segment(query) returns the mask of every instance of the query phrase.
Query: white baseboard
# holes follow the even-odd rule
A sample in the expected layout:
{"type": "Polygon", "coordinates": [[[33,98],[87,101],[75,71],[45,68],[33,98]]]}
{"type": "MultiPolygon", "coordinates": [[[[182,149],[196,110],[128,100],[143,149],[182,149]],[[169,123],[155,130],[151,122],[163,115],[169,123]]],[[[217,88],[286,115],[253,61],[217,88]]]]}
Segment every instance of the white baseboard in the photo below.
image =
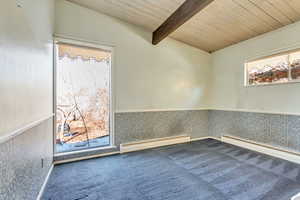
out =
{"type": "Polygon", "coordinates": [[[295,195],[290,199],[293,200],[300,200],[300,193],[299,193],[295,195]]]}
{"type": "Polygon", "coordinates": [[[135,142],[123,144],[120,144],[120,153],[124,153],[142,150],[147,149],[164,146],[176,144],[185,143],[190,142],[190,137],[186,135],[180,135],[182,136],[169,137],[154,139],[146,140],[135,142]]]}
{"type": "Polygon", "coordinates": [[[299,164],[300,164],[300,153],[288,150],[283,149],[269,145],[252,141],[250,140],[243,139],[233,136],[229,136],[225,135],[227,136],[222,136],[221,141],[227,143],[244,148],[262,153],[268,155],[282,159],[299,164]]]}
{"type": "Polygon", "coordinates": [[[216,140],[221,141],[221,139],[217,137],[209,136],[205,136],[207,137],[193,138],[190,140],[191,142],[204,140],[207,139],[212,139],[216,140]]]}
{"type": "Polygon", "coordinates": [[[54,165],[52,164],[49,170],[45,179],[41,188],[37,197],[37,200],[40,200],[41,199],[45,189],[50,176],[54,167],[54,165]]]}

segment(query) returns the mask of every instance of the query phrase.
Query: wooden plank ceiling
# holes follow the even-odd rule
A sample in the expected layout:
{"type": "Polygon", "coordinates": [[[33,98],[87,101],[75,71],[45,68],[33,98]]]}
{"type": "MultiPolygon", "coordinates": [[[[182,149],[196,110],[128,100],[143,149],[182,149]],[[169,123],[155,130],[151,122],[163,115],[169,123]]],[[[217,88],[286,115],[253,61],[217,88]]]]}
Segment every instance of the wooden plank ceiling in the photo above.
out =
{"type": "MultiPolygon", "coordinates": [[[[300,0],[215,0],[191,19],[170,35],[170,37],[208,52],[212,52],[242,41],[246,40],[264,33],[271,31],[300,20],[300,0]]],[[[158,28],[185,0],[83,0],[69,0],[69,1],[100,12],[143,27],[152,32],[158,28]]]]}
{"type": "Polygon", "coordinates": [[[171,34],[172,33],[198,13],[205,8],[211,3],[215,0],[185,0],[185,2],[165,21],[153,32],[152,40],[152,44],[156,45],[171,34]]]}

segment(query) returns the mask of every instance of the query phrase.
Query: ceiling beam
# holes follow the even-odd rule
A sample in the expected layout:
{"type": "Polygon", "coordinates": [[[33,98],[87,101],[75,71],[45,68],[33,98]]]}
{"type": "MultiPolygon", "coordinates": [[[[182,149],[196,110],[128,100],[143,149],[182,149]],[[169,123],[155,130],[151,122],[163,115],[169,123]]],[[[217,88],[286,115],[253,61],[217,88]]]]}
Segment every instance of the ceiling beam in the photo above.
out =
{"type": "Polygon", "coordinates": [[[168,19],[153,32],[152,40],[152,44],[155,45],[157,44],[167,37],[182,25],[196,14],[207,6],[212,2],[215,0],[186,0],[168,19]]]}

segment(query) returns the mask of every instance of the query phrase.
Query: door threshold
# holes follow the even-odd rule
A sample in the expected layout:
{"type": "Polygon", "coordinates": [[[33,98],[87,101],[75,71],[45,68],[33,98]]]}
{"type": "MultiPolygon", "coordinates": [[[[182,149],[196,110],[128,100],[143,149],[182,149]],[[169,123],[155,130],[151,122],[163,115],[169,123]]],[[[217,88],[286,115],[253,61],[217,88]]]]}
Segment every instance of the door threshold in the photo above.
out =
{"type": "Polygon", "coordinates": [[[60,153],[54,154],[54,163],[62,163],[75,161],[82,160],[87,158],[91,158],[100,157],[105,154],[110,154],[114,152],[119,152],[119,151],[118,147],[112,145],[110,146],[100,147],[98,148],[88,149],[71,152],[60,153]]]}
{"type": "Polygon", "coordinates": [[[69,151],[71,152],[65,152],[55,153],[54,156],[55,157],[69,155],[81,153],[86,152],[91,152],[95,151],[104,150],[116,148],[116,146],[110,145],[106,146],[92,148],[79,150],[69,151]]]}
{"type": "Polygon", "coordinates": [[[73,158],[67,158],[66,160],[66,158],[59,160],[54,160],[53,164],[56,165],[64,164],[74,162],[86,160],[91,159],[99,158],[109,156],[120,154],[120,152],[115,149],[112,149],[114,150],[105,153],[105,152],[94,154],[89,155],[77,156],[73,158]]]}

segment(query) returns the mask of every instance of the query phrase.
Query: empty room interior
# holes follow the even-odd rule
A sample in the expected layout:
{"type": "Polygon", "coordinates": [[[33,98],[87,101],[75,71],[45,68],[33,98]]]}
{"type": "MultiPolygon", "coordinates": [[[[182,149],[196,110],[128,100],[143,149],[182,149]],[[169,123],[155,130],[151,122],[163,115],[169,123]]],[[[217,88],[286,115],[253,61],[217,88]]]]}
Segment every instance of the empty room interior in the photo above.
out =
{"type": "Polygon", "coordinates": [[[300,0],[1,0],[0,17],[0,200],[300,200],[300,0]]]}

